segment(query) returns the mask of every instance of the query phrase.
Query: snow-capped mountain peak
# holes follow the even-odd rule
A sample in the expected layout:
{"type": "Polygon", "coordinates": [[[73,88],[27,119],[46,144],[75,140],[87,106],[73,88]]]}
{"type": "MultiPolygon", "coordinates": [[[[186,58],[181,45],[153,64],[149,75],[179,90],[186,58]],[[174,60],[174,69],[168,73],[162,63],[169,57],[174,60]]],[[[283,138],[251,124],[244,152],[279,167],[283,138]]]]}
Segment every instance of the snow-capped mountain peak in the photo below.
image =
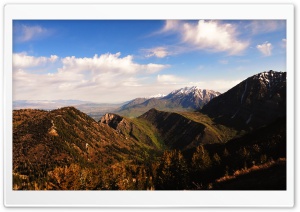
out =
{"type": "Polygon", "coordinates": [[[277,84],[283,82],[281,81],[285,80],[284,76],[284,72],[275,72],[272,70],[271,70],[267,72],[263,72],[258,74],[254,76],[254,79],[258,79],[263,83],[267,86],[265,87],[271,88],[277,84]]]}
{"type": "Polygon", "coordinates": [[[191,87],[186,87],[175,90],[170,93],[171,94],[179,94],[177,95],[182,94],[189,94],[196,91],[197,90],[202,90],[197,86],[193,86],[191,87]]]}
{"type": "Polygon", "coordinates": [[[221,93],[210,90],[205,89],[201,89],[196,86],[191,87],[186,87],[172,91],[168,95],[160,94],[154,95],[150,97],[146,98],[137,98],[127,103],[122,106],[119,112],[127,114],[130,114],[126,116],[138,116],[148,111],[149,109],[154,108],[161,110],[166,111],[172,110],[173,111],[177,109],[180,111],[184,111],[199,110],[212,99],[220,95],[221,93]]]}
{"type": "Polygon", "coordinates": [[[210,100],[215,97],[221,94],[219,92],[211,91],[213,90],[202,89],[197,86],[193,86],[191,87],[186,87],[176,90],[172,91],[168,96],[179,96],[177,97],[184,96],[192,96],[196,98],[202,99],[207,98],[210,100]]]}

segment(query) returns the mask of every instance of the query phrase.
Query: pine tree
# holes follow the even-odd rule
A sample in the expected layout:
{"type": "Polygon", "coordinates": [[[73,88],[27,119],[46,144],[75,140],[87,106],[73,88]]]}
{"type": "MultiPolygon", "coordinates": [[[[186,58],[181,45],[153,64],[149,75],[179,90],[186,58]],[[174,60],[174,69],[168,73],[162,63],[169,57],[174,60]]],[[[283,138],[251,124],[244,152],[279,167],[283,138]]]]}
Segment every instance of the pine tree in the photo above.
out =
{"type": "Polygon", "coordinates": [[[178,190],[187,189],[188,177],[188,170],[186,162],[183,156],[180,151],[174,150],[172,151],[165,151],[161,159],[156,175],[155,188],[161,190],[178,190]]]}
{"type": "Polygon", "coordinates": [[[192,166],[194,170],[202,171],[206,170],[212,166],[212,162],[210,156],[208,152],[204,147],[205,146],[201,145],[197,147],[196,151],[193,155],[192,160],[192,166]]]}

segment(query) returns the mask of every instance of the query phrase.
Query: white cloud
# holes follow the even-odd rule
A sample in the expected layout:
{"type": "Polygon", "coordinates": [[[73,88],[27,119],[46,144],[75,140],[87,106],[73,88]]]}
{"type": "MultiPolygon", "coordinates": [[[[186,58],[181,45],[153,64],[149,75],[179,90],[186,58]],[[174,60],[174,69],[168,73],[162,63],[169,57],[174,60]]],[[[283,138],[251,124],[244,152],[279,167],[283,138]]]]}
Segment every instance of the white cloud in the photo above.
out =
{"type": "Polygon", "coordinates": [[[40,26],[35,26],[21,25],[16,27],[15,26],[15,30],[14,28],[16,35],[17,41],[21,42],[25,42],[38,38],[45,36],[51,32],[49,30],[45,28],[40,26]]]}
{"type": "Polygon", "coordinates": [[[174,32],[179,33],[183,42],[188,44],[192,47],[194,47],[198,49],[202,49],[217,52],[227,52],[232,55],[240,54],[244,50],[248,47],[249,43],[248,41],[241,41],[237,39],[238,32],[234,24],[224,23],[217,21],[211,21],[199,20],[197,24],[187,23],[189,22],[171,21],[167,21],[162,31],[165,32],[174,32]]]}
{"type": "Polygon", "coordinates": [[[167,65],[150,63],[148,64],[140,64],[133,61],[133,57],[129,55],[124,57],[120,57],[121,53],[111,54],[107,53],[102,55],[89,58],[66,57],[61,59],[61,65],[56,72],[50,71],[37,74],[31,72],[29,69],[36,66],[49,63],[53,61],[57,61],[58,57],[54,56],[47,58],[29,56],[25,54],[21,55],[15,55],[17,59],[14,66],[13,78],[14,90],[13,99],[20,99],[34,100],[44,99],[52,100],[55,99],[81,99],[104,102],[113,102],[121,99],[128,100],[127,96],[135,94],[139,90],[135,88],[149,82],[147,82],[147,75],[158,72],[169,66],[167,65]],[[112,92],[119,93],[118,99],[109,94],[112,92]]]}
{"type": "Polygon", "coordinates": [[[35,67],[40,66],[46,65],[49,63],[53,63],[57,61],[58,60],[58,56],[54,55],[52,55],[49,57],[36,57],[27,55],[27,53],[14,53],[13,56],[13,68],[15,69],[19,69],[35,67]]]}
{"type": "Polygon", "coordinates": [[[125,80],[123,80],[122,84],[123,86],[136,87],[142,86],[142,84],[141,84],[139,79],[134,77],[130,77],[125,80]]]}
{"type": "Polygon", "coordinates": [[[163,69],[170,67],[170,65],[166,65],[158,64],[148,63],[150,64],[142,65],[141,64],[142,69],[146,70],[148,74],[149,73],[155,73],[161,71],[163,69]]]}
{"type": "Polygon", "coordinates": [[[258,45],[255,47],[265,56],[270,56],[272,53],[272,48],[273,48],[271,43],[270,43],[266,41],[265,43],[258,45]]]}
{"type": "Polygon", "coordinates": [[[160,32],[162,33],[170,31],[176,31],[180,30],[180,29],[182,22],[178,20],[167,20],[165,23],[164,27],[163,28],[160,32]]]}
{"type": "Polygon", "coordinates": [[[72,72],[90,72],[94,75],[98,73],[105,73],[110,72],[108,73],[123,74],[134,74],[138,72],[143,72],[152,73],[157,72],[169,66],[167,65],[155,64],[149,63],[151,64],[138,64],[133,62],[133,58],[131,55],[121,58],[120,56],[120,52],[114,54],[109,53],[100,55],[100,56],[96,55],[92,58],[77,58],[73,56],[62,59],[63,67],[58,71],[65,71],[72,70],[72,72]]]}
{"type": "Polygon", "coordinates": [[[167,46],[162,46],[146,49],[141,49],[141,51],[145,56],[145,57],[149,58],[151,57],[164,58],[171,55],[175,55],[179,54],[193,50],[195,50],[183,45],[169,45],[167,46]]]}
{"type": "Polygon", "coordinates": [[[154,57],[163,58],[169,55],[170,54],[165,47],[155,47],[157,48],[147,49],[143,50],[146,52],[146,57],[154,57]]]}
{"type": "Polygon", "coordinates": [[[252,34],[258,34],[271,32],[276,31],[285,27],[286,23],[285,21],[281,20],[253,20],[255,21],[251,21],[250,24],[246,25],[245,28],[250,30],[252,34]]]}
{"type": "Polygon", "coordinates": [[[174,75],[157,75],[157,81],[158,83],[169,84],[176,84],[184,81],[184,79],[176,76],[174,75]]]}

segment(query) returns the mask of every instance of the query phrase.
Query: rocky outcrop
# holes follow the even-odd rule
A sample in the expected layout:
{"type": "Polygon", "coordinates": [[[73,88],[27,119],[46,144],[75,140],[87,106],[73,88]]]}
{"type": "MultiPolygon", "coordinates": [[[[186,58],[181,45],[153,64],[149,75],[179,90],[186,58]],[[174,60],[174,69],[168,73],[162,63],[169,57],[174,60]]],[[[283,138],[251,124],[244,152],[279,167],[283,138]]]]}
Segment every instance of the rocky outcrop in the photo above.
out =
{"type": "Polygon", "coordinates": [[[117,128],[119,124],[123,119],[124,118],[116,114],[108,113],[104,115],[99,121],[101,123],[106,124],[115,129],[117,129],[117,128]]]}

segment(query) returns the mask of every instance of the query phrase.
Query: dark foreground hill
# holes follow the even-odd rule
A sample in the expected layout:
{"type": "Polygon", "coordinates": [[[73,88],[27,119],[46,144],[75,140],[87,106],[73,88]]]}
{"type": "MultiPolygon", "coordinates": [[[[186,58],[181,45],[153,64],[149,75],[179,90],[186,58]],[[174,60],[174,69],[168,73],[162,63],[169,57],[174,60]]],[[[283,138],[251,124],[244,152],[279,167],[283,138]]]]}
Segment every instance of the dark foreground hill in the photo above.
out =
{"type": "Polygon", "coordinates": [[[209,117],[214,118],[215,122],[221,123],[240,129],[258,128],[270,123],[280,117],[286,117],[286,72],[280,72],[270,71],[268,72],[263,72],[248,78],[232,88],[228,91],[213,99],[201,109],[201,113],[207,114],[209,117]]]}
{"type": "Polygon", "coordinates": [[[202,142],[210,136],[216,136],[218,128],[209,125],[210,118],[204,117],[197,113],[193,114],[194,121],[185,117],[191,117],[191,113],[183,115],[152,110],[137,119],[132,120],[113,114],[107,115],[98,123],[74,108],[62,108],[62,109],[50,112],[34,110],[26,110],[14,111],[14,130],[13,161],[14,189],[60,189],[64,190],[101,189],[161,189],[165,190],[190,189],[230,189],[231,184],[233,189],[239,189],[248,188],[245,182],[254,182],[264,175],[268,180],[270,172],[280,174],[280,186],[274,177],[273,181],[267,180],[268,184],[261,183],[251,187],[253,189],[272,189],[285,188],[283,173],[279,170],[284,170],[285,164],[277,168],[272,166],[260,169],[260,164],[270,163],[286,157],[286,124],[285,119],[280,119],[268,126],[229,140],[225,142],[220,142],[224,137],[216,137],[216,142],[202,142]],[[177,120],[177,130],[167,125],[158,125],[165,117],[165,122],[177,120]],[[198,143],[194,141],[198,132],[203,140],[198,143]],[[258,172],[249,173],[253,166],[258,166],[258,172]],[[247,173],[239,176],[235,173],[247,173]],[[189,133],[188,129],[192,129],[189,133]]]}
{"type": "MultiPolygon", "coordinates": [[[[140,163],[145,161],[144,152],[150,157],[154,157],[160,150],[158,146],[150,140],[146,140],[140,141],[133,136],[128,136],[113,129],[105,124],[99,123],[85,114],[72,107],[68,107],[48,112],[40,110],[31,110],[29,109],[13,111],[13,171],[15,179],[23,180],[34,183],[26,186],[32,188],[36,180],[46,181],[53,170],[60,167],[68,167],[72,165],[87,168],[103,168],[115,164],[122,163],[131,164],[131,162],[140,163]]],[[[141,138],[145,138],[148,136],[140,133],[141,138]]],[[[25,186],[17,185],[21,187],[25,186]]]]}
{"type": "MultiPolygon", "coordinates": [[[[240,189],[257,190],[286,188],[285,171],[286,166],[285,162],[286,156],[286,122],[285,118],[280,118],[273,122],[267,126],[257,129],[238,138],[231,139],[231,140],[224,144],[208,144],[203,147],[211,157],[219,162],[219,168],[213,167],[209,178],[203,180],[209,181],[213,184],[207,189],[216,188],[220,189],[224,188],[233,190],[240,189]],[[230,186],[225,187],[229,181],[233,187],[231,189],[230,186]],[[277,176],[272,176],[272,173],[277,173],[277,176]],[[215,174],[215,180],[211,181],[211,180],[215,174]],[[224,172],[218,172],[222,170],[224,172]]],[[[195,157],[195,153],[186,152],[186,157],[195,157]]]]}
{"type": "Polygon", "coordinates": [[[72,107],[68,107],[49,112],[38,110],[32,110],[28,109],[24,110],[14,111],[14,147],[15,165],[17,166],[19,162],[26,162],[26,159],[30,159],[32,164],[39,163],[44,163],[48,166],[53,166],[56,162],[59,166],[75,162],[80,162],[84,163],[93,162],[112,162],[121,161],[130,156],[135,156],[142,149],[150,148],[155,149],[155,145],[149,141],[148,144],[137,143],[136,140],[119,133],[103,123],[98,123],[85,114],[72,107]]]}

